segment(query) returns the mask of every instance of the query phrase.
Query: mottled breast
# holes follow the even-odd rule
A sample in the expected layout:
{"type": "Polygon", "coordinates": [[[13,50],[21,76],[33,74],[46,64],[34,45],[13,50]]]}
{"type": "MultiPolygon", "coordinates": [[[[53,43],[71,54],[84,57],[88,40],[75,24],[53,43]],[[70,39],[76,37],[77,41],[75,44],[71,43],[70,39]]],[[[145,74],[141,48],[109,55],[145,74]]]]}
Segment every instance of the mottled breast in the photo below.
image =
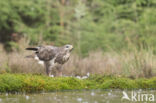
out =
{"type": "Polygon", "coordinates": [[[56,57],[55,62],[61,64],[63,64],[68,61],[69,57],[70,57],[70,53],[62,53],[64,54],[60,54],[56,57]]]}
{"type": "Polygon", "coordinates": [[[63,60],[66,61],[69,59],[70,55],[70,53],[65,53],[67,54],[63,56],[63,60]]]}

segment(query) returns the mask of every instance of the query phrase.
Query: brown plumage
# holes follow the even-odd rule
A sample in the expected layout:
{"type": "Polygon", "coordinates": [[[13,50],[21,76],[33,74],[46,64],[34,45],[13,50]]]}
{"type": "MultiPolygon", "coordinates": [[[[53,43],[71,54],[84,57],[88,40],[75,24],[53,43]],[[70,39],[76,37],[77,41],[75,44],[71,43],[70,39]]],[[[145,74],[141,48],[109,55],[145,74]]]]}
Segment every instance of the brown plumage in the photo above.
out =
{"type": "Polygon", "coordinates": [[[51,70],[56,67],[57,67],[61,68],[57,71],[61,72],[59,74],[60,77],[62,74],[61,69],[63,64],[67,62],[70,56],[70,54],[71,50],[72,52],[73,46],[68,44],[62,47],[48,46],[41,46],[33,48],[26,48],[26,50],[31,50],[35,51],[35,57],[44,62],[46,69],[47,76],[48,74],[50,77],[51,73],[51,70]]]}

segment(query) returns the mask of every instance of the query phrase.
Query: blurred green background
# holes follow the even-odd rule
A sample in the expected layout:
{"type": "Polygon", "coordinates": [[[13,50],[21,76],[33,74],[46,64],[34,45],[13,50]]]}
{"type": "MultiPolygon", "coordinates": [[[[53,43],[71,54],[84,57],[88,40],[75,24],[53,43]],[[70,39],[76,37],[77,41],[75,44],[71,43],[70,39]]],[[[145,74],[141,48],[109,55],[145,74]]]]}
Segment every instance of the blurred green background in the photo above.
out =
{"type": "Polygon", "coordinates": [[[18,41],[22,38],[29,40],[29,45],[40,45],[44,43],[51,44],[59,46],[69,43],[75,45],[75,52],[83,56],[87,56],[88,52],[96,50],[109,51],[111,50],[119,52],[122,50],[126,50],[130,51],[134,47],[138,49],[147,49],[152,48],[153,53],[156,54],[156,0],[0,0],[0,43],[2,43],[7,51],[11,51],[15,48],[18,48],[18,41]]]}

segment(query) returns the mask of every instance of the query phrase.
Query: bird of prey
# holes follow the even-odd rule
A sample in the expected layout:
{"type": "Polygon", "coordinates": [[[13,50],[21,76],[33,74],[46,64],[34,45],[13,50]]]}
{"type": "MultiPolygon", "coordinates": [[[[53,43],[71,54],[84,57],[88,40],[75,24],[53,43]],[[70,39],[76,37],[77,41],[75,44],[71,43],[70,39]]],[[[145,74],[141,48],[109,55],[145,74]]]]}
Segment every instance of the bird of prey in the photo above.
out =
{"type": "Polygon", "coordinates": [[[58,68],[59,73],[58,76],[62,76],[62,65],[67,62],[70,56],[71,50],[72,52],[73,46],[68,44],[66,45],[65,45],[61,47],[52,46],[48,45],[46,46],[30,47],[26,48],[26,50],[30,50],[35,51],[35,58],[37,58],[42,61],[43,61],[46,69],[46,74],[49,76],[51,76],[51,73],[52,69],[57,67],[58,65],[59,69],[58,68]]]}

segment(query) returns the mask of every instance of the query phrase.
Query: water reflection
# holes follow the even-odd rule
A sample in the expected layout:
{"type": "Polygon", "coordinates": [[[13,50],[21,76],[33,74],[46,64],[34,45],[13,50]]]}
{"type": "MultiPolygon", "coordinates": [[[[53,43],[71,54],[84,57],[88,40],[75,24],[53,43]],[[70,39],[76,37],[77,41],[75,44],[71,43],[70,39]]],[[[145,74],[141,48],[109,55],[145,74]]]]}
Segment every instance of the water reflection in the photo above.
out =
{"type": "MultiPolygon", "coordinates": [[[[123,95],[123,91],[117,90],[92,90],[90,91],[73,91],[55,92],[47,93],[29,94],[18,94],[20,93],[12,94],[7,94],[9,93],[4,94],[0,94],[0,103],[132,103],[132,101],[125,100],[121,100],[121,99],[123,95]]],[[[138,92],[151,93],[155,95],[156,97],[156,90],[147,91],[139,90],[138,91],[138,92]]],[[[127,94],[130,95],[131,91],[126,91],[127,94]]],[[[150,102],[153,103],[155,102],[150,102]]]]}

